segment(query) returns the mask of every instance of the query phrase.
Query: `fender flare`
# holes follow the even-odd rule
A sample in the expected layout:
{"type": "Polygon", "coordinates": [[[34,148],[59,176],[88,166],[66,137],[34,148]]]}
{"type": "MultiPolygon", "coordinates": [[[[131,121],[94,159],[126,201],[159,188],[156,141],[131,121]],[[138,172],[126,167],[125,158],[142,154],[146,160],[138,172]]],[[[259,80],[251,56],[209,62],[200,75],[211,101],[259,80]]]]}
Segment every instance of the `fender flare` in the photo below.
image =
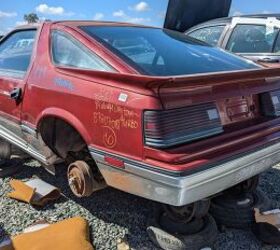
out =
{"type": "Polygon", "coordinates": [[[39,116],[37,117],[36,122],[36,127],[38,130],[41,121],[45,118],[48,117],[55,117],[60,119],[63,120],[69,124],[75,129],[76,129],[88,146],[89,144],[90,146],[91,138],[85,127],[82,123],[76,116],[69,112],[65,110],[58,108],[53,108],[55,107],[51,108],[48,108],[41,112],[39,116]]]}

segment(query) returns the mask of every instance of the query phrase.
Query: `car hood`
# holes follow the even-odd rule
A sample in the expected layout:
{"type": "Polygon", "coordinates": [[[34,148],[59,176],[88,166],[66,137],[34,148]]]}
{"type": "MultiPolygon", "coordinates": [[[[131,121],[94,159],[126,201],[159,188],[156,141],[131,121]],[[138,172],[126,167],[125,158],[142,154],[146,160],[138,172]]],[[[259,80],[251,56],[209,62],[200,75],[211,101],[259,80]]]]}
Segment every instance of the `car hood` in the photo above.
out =
{"type": "Polygon", "coordinates": [[[198,24],[212,19],[224,17],[228,16],[230,9],[232,0],[169,0],[169,2],[164,25],[165,28],[178,31],[183,32],[192,27],[198,24]]]}

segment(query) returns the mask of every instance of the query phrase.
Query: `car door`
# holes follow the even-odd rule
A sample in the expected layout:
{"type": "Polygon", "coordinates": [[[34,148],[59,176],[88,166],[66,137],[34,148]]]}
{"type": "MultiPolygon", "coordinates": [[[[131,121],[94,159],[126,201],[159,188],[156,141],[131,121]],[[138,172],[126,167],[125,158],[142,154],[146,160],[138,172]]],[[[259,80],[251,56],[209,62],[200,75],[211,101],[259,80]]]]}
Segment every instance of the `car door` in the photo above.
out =
{"type": "Polygon", "coordinates": [[[223,43],[223,48],[231,52],[245,57],[257,62],[270,66],[275,65],[279,67],[280,60],[280,56],[278,52],[277,45],[279,39],[280,23],[276,18],[234,18],[232,22],[231,29],[223,43]]]}
{"type": "Polygon", "coordinates": [[[36,30],[33,29],[29,30],[19,30],[12,33],[0,41],[0,135],[5,138],[17,140],[22,143],[24,143],[21,127],[21,107],[28,69],[30,64],[32,52],[36,34],[36,30]]]}

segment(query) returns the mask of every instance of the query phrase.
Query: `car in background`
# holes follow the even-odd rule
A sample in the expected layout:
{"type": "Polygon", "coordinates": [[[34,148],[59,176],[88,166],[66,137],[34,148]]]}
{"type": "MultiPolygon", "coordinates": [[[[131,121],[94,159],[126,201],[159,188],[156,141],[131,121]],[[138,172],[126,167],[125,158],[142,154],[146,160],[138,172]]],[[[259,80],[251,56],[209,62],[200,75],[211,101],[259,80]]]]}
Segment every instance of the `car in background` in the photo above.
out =
{"type": "Polygon", "coordinates": [[[280,37],[279,33],[280,29],[280,14],[266,14],[264,15],[252,15],[233,17],[222,18],[211,20],[195,26],[186,31],[185,34],[191,37],[205,42],[211,45],[220,47],[230,52],[240,55],[267,66],[274,67],[280,67],[280,37]]]}

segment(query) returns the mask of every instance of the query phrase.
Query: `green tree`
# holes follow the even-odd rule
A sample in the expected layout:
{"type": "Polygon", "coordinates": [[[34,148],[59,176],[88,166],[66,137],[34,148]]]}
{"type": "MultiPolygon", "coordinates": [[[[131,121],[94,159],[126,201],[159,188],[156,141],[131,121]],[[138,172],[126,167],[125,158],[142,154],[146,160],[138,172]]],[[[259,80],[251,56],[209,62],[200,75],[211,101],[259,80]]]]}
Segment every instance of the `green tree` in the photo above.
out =
{"type": "Polygon", "coordinates": [[[36,15],[38,14],[32,13],[28,14],[25,14],[24,16],[24,20],[28,23],[37,23],[39,21],[39,17],[36,15]]]}

